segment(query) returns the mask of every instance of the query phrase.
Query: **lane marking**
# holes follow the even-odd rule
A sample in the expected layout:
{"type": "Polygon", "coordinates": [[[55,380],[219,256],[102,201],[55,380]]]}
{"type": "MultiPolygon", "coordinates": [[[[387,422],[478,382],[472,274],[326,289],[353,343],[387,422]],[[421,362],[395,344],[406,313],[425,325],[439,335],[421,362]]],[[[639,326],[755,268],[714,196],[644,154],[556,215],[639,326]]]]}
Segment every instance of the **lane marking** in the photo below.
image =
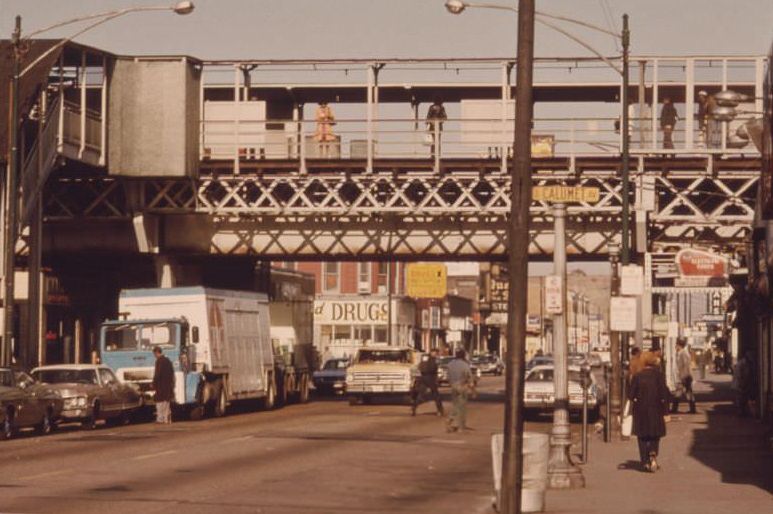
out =
{"type": "Polygon", "coordinates": [[[430,439],[425,439],[425,441],[430,443],[453,444],[466,444],[467,441],[458,439],[448,439],[428,438],[430,439]]]}
{"type": "Polygon", "coordinates": [[[40,478],[50,477],[64,474],[69,473],[73,470],[71,469],[64,469],[62,470],[52,471],[38,474],[19,477],[19,480],[32,480],[40,478]]]}
{"type": "Polygon", "coordinates": [[[254,436],[250,435],[245,435],[247,436],[232,437],[234,438],[225,439],[221,441],[221,444],[223,444],[235,442],[241,442],[249,440],[254,439],[254,436]]]}
{"type": "Polygon", "coordinates": [[[169,455],[177,453],[177,450],[169,450],[148,454],[140,455],[132,458],[132,460],[144,460],[162,456],[169,455]]]}

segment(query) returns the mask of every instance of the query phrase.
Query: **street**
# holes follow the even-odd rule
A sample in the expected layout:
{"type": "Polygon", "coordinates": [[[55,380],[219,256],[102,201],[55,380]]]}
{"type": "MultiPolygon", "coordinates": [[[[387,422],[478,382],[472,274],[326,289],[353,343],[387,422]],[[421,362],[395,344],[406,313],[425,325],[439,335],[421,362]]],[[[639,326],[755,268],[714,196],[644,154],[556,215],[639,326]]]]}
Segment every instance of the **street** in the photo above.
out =
{"type": "MultiPolygon", "coordinates": [[[[86,432],[65,427],[50,437],[25,436],[2,443],[3,458],[0,467],[0,512],[162,512],[184,508],[189,512],[331,513],[336,512],[490,512],[492,489],[490,446],[490,434],[501,429],[503,379],[484,377],[478,399],[470,405],[469,423],[474,431],[446,434],[443,420],[435,416],[433,405],[424,402],[415,418],[410,416],[408,405],[382,404],[352,407],[342,399],[314,401],[269,412],[247,412],[197,422],[185,421],[166,427],[144,424],[86,432]]],[[[536,425],[549,429],[549,416],[536,425]]]]}

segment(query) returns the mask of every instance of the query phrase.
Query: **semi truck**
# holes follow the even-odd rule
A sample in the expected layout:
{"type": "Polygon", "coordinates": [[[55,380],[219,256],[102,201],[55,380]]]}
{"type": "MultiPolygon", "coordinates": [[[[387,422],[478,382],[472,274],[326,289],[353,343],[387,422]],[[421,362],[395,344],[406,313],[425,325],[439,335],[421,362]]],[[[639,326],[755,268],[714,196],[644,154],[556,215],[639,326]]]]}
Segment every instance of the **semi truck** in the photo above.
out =
{"type": "Polygon", "coordinates": [[[312,349],[310,341],[292,341],[292,352],[272,342],[269,300],[263,293],[223,290],[197,286],[193,287],[124,290],[119,294],[119,319],[105,321],[101,327],[99,341],[102,362],[112,368],[123,382],[135,384],[144,395],[147,405],[153,402],[152,381],[155,363],[153,348],[158,346],[172,362],[175,374],[175,405],[197,419],[203,415],[222,416],[232,402],[242,400],[261,400],[267,410],[275,407],[280,394],[283,398],[293,396],[302,402],[307,400],[312,349]]]}

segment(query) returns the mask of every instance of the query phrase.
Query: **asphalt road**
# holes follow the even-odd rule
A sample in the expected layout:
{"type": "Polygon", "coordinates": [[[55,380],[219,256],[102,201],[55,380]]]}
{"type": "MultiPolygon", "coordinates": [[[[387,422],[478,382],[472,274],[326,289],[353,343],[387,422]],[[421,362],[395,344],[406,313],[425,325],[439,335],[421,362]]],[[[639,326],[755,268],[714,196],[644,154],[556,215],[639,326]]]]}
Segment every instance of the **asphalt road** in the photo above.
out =
{"type": "MultiPolygon", "coordinates": [[[[435,416],[433,403],[423,403],[416,417],[411,417],[409,406],[394,403],[352,406],[340,399],[318,400],[273,411],[252,411],[249,405],[224,418],[179,422],[167,427],[148,423],[116,428],[100,428],[90,433],[63,426],[55,435],[41,437],[25,434],[15,440],[0,442],[0,512],[29,513],[145,513],[168,512],[205,513],[406,513],[491,513],[492,486],[490,435],[501,430],[503,378],[484,378],[482,382],[478,399],[470,403],[469,423],[473,431],[447,434],[443,419],[435,416]]],[[[530,424],[530,429],[549,430],[549,418],[530,424]]]]}

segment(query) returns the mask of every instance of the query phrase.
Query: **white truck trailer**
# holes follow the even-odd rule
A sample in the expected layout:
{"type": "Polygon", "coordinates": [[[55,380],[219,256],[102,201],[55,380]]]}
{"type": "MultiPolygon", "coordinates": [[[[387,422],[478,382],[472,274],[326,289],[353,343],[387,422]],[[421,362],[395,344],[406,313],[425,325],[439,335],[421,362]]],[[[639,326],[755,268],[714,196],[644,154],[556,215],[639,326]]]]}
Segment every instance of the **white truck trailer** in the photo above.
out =
{"type": "MultiPolygon", "coordinates": [[[[271,343],[269,304],[266,294],[198,287],[126,290],[121,292],[119,300],[119,319],[105,322],[101,327],[100,346],[102,361],[113,368],[121,380],[138,385],[148,399],[152,400],[152,380],[154,369],[153,346],[159,346],[173,363],[176,378],[174,403],[185,408],[196,418],[205,412],[218,416],[223,415],[229,403],[235,400],[263,399],[266,408],[274,408],[280,379],[284,383],[284,374],[293,373],[299,384],[308,384],[308,370],[305,362],[295,362],[289,370],[271,343]]],[[[308,396],[300,393],[302,400],[308,396]]]]}

